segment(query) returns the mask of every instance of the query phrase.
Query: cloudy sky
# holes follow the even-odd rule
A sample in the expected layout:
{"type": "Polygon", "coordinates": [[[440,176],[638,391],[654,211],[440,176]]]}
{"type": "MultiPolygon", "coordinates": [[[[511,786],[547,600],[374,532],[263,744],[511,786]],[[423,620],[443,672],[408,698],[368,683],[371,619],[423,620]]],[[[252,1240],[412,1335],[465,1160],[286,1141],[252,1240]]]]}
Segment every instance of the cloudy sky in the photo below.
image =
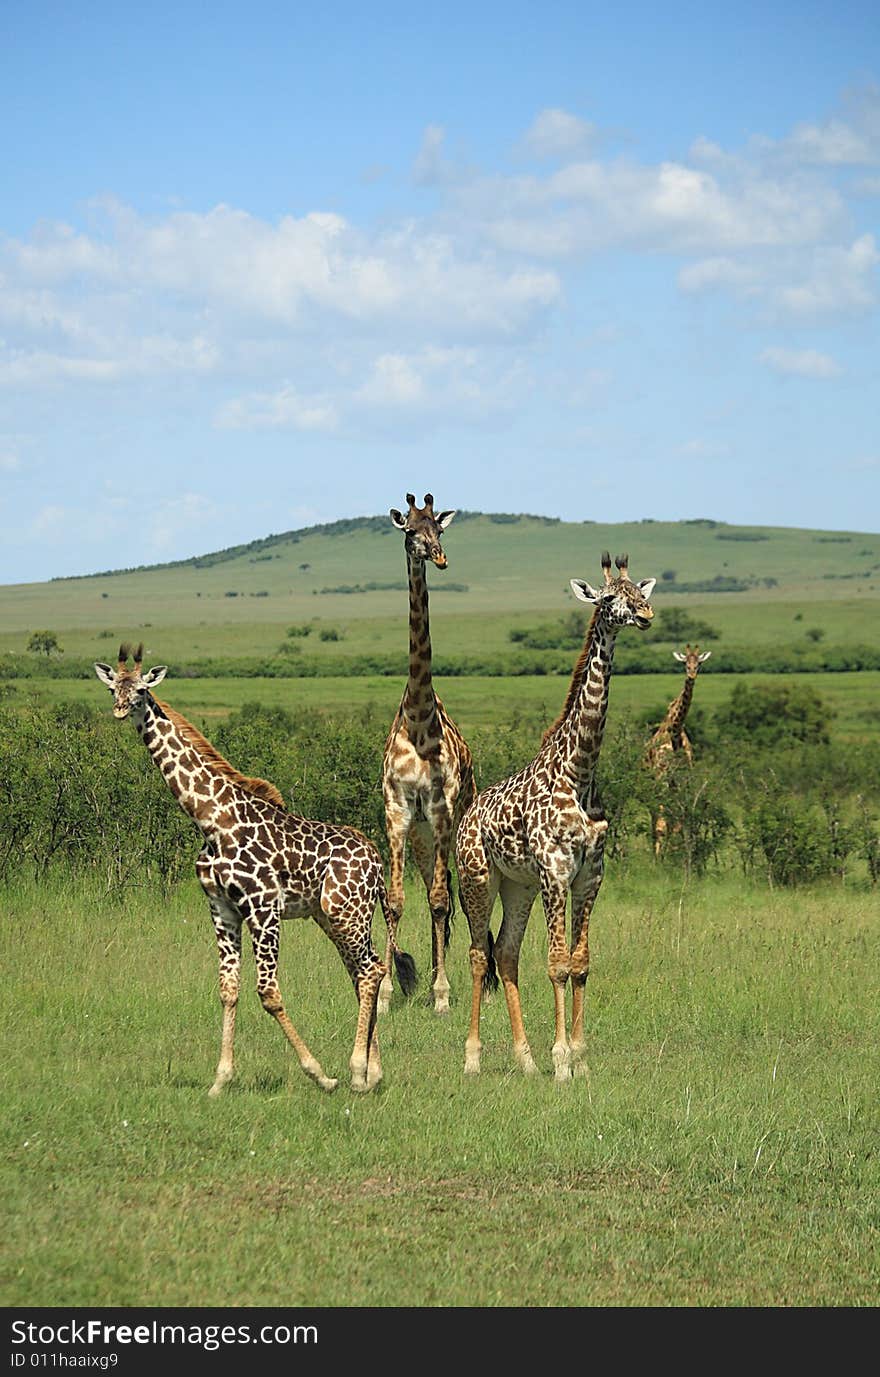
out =
{"type": "Polygon", "coordinates": [[[712,517],[730,522],[880,530],[880,23],[876,3],[738,0],[737,5],[452,0],[433,8],[404,3],[119,3],[4,0],[0,17],[0,582],[9,583],[177,558],[340,516],[378,513],[431,489],[444,507],[543,513],[571,520],[712,517]]]}

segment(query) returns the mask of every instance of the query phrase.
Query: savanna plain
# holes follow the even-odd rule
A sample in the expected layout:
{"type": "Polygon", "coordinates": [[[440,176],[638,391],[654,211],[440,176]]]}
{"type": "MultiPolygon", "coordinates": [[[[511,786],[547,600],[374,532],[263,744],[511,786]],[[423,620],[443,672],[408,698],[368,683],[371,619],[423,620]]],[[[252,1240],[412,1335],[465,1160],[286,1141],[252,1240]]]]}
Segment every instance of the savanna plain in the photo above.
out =
{"type": "Polygon", "coordinates": [[[361,826],[384,849],[379,779],[382,745],[407,674],[403,550],[377,526],[279,537],[200,563],[0,589],[0,880],[4,913],[3,1300],[10,1307],[875,1306],[878,1293],[878,1083],[880,1035],[877,670],[880,536],[813,532],[740,531],[713,523],[641,523],[628,530],[470,516],[445,541],[456,592],[431,579],[431,619],[439,693],[473,747],[480,787],[527,763],[562,704],[578,648],[567,578],[598,579],[600,548],[629,549],[634,577],[657,576],[657,627],[621,650],[601,762],[613,842],[591,929],[587,1073],[562,1087],[552,1081],[552,1007],[543,916],[536,903],[523,947],[519,988],[539,1075],[525,1078],[513,1063],[505,999],[497,993],[483,1010],[483,1073],[463,1075],[470,981],[466,917],[456,910],[448,954],[452,1011],[438,1019],[429,1004],[430,936],[423,884],[410,873],[400,942],[416,958],[421,984],[378,1020],[385,1080],[370,1096],[346,1088],[357,1005],[336,951],[312,922],[283,924],[279,981],[292,1019],[340,1088],[325,1095],[305,1078],[253,991],[253,962],[245,952],[235,1079],[219,1099],[208,1099],[221,1038],[216,949],[205,902],[191,872],[199,843],[127,723],[114,723],[90,661],[113,661],[120,640],[147,642],[146,662],[171,664],[162,695],[191,718],[241,770],[273,778],[295,810],[361,826]],[[694,766],[667,804],[681,824],[658,861],[650,841],[651,787],[638,763],[651,728],[682,684],[671,653],[697,637],[713,654],[694,687],[694,766]],[[743,583],[732,591],[677,591],[721,578],[743,583]],[[57,646],[26,650],[34,631],[51,632],[57,646]]]}

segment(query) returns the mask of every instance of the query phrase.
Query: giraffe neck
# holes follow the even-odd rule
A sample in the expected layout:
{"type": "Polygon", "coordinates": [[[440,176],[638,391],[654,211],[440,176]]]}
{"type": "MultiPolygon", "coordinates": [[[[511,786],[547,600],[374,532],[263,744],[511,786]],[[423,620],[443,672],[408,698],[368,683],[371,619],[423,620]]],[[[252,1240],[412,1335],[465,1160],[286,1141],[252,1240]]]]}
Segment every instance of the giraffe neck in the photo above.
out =
{"type": "Polygon", "coordinates": [[[407,553],[410,613],[409,619],[410,639],[408,680],[403,705],[405,720],[412,739],[440,736],[436,697],[433,689],[431,668],[432,656],[429,625],[427,585],[425,575],[424,561],[414,558],[407,553]]]}
{"type": "Polygon", "coordinates": [[[681,731],[691,703],[695,679],[686,674],[682,690],[678,697],[671,703],[667,713],[666,725],[673,736],[677,735],[681,731]]]}
{"type": "Polygon", "coordinates": [[[582,798],[591,799],[594,793],[596,769],[605,729],[610,679],[617,632],[594,615],[581,656],[573,674],[566,710],[553,733],[559,769],[572,783],[582,798]]]}
{"type": "Polygon", "coordinates": [[[185,721],[180,714],[165,712],[165,706],[146,693],[142,712],[133,716],[135,726],[150,755],[178,803],[208,837],[215,835],[221,826],[221,816],[225,815],[228,826],[229,806],[233,799],[233,789],[225,787],[233,783],[215,763],[205,759],[194,742],[187,737],[184,727],[185,721]]]}

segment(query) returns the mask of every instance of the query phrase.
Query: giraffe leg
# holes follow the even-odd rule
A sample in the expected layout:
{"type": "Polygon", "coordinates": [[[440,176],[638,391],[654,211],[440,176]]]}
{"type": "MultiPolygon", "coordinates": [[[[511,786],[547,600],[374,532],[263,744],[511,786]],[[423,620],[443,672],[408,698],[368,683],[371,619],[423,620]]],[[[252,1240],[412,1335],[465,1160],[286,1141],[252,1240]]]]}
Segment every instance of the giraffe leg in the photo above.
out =
{"type": "Polygon", "coordinates": [[[504,916],[495,946],[495,951],[499,975],[503,985],[511,1026],[515,1059],[525,1074],[534,1074],[537,1070],[525,1033],[518,984],[518,966],[520,949],[536,893],[508,879],[501,881],[500,894],[504,916]]]}
{"type": "Polygon", "coordinates": [[[653,825],[654,854],[656,859],[660,856],[667,836],[668,828],[663,805],[659,805],[657,813],[654,818],[653,825]]]}
{"type": "Polygon", "coordinates": [[[566,1026],[565,991],[571,969],[571,959],[565,931],[566,905],[568,890],[567,884],[544,869],[541,880],[541,892],[548,932],[548,973],[553,990],[555,1013],[555,1034],[552,1052],[556,1082],[560,1084],[569,1081],[572,1075],[571,1052],[566,1026]]]}
{"type": "MultiPolygon", "coordinates": [[[[371,937],[372,917],[378,897],[377,889],[373,891],[372,901],[366,901],[360,895],[356,901],[340,904],[335,895],[331,864],[323,889],[320,910],[315,914],[316,920],[337,948],[351,979],[358,1002],[358,1016],[353,1049],[350,1060],[351,1089],[357,1093],[374,1089],[383,1078],[376,1026],[378,994],[386,969],[373,949],[371,937]]],[[[383,884],[380,872],[377,877],[378,885],[383,884]]]]}
{"type": "Polygon", "coordinates": [[[574,1075],[586,1074],[584,1028],[584,1010],[585,990],[590,966],[589,943],[589,926],[591,913],[602,882],[603,870],[604,830],[601,842],[592,858],[585,862],[572,887],[572,927],[571,960],[572,1000],[571,1046],[574,1075]]]}
{"type": "Polygon", "coordinates": [[[356,1092],[365,1092],[374,1089],[382,1079],[381,1063],[376,1032],[377,997],[380,983],[384,973],[384,967],[373,952],[372,963],[359,973],[354,981],[358,1002],[358,1016],[354,1046],[350,1060],[351,1089],[356,1092]]]}
{"type": "Polygon", "coordinates": [[[464,1070],[466,1074],[479,1074],[482,1045],[480,1039],[480,1017],[482,1000],[489,980],[494,976],[494,962],[489,923],[499,878],[490,870],[476,818],[468,813],[462,823],[457,840],[457,862],[462,905],[468,922],[471,940],[469,955],[472,981],[470,1023],[466,1041],[464,1070]]]}
{"type": "Polygon", "coordinates": [[[393,945],[397,938],[397,932],[403,913],[405,899],[404,882],[405,847],[410,824],[410,810],[398,798],[385,797],[386,827],[389,849],[388,928],[385,956],[385,971],[379,991],[378,1013],[388,1012],[393,991],[392,973],[393,967],[393,945]]]}
{"type": "Polygon", "coordinates": [[[220,998],[223,1010],[221,1052],[213,1084],[209,1092],[212,1097],[218,1096],[234,1075],[234,1039],[236,1012],[239,995],[241,958],[241,932],[242,920],[232,907],[215,898],[210,898],[209,902],[218,945],[220,998]]]}
{"type": "Polygon", "coordinates": [[[257,976],[257,990],[264,1009],[277,1021],[296,1053],[304,1073],[324,1090],[331,1091],[337,1087],[337,1079],[326,1077],[319,1063],[300,1036],[286,1012],[277,979],[280,922],[277,913],[273,909],[263,913],[253,910],[247,921],[252,938],[257,976]]]}
{"type": "Polygon", "coordinates": [[[432,988],[435,1014],[442,1015],[449,1013],[449,996],[450,986],[445,967],[445,953],[448,937],[451,906],[451,897],[449,889],[449,851],[451,838],[448,817],[444,814],[442,819],[432,819],[433,854],[424,836],[418,828],[413,829],[411,840],[414,855],[426,886],[432,925],[432,988]]]}

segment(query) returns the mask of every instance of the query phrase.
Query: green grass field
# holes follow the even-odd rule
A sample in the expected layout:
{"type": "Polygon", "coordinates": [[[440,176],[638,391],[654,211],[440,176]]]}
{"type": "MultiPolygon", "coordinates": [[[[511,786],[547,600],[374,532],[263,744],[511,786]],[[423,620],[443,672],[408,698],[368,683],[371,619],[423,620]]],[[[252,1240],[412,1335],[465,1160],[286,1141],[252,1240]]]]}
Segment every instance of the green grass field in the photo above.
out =
{"type": "MultiPolygon", "coordinates": [[[[466,919],[457,914],[450,951],[453,1012],[439,1021],[428,1006],[429,920],[420,888],[412,881],[401,937],[423,974],[419,993],[380,1021],[385,1080],[378,1094],[356,1098],[346,1087],[356,1005],[338,956],[314,924],[284,924],[280,976],[289,1014],[340,1089],[326,1097],[302,1076],[279,1030],[260,1010],[246,956],[235,1082],[220,1102],[207,1099],[220,1046],[216,951],[205,903],[193,880],[162,894],[145,884],[111,896],[96,879],[65,880],[58,866],[41,886],[21,877],[3,891],[4,1035],[2,1300],[11,1307],[875,1306],[878,1293],[878,1106],[880,971],[876,895],[858,868],[840,884],[779,891],[742,877],[734,865],[698,880],[649,863],[638,849],[629,863],[611,862],[590,931],[594,966],[588,989],[589,1077],[558,1090],[551,1074],[552,1009],[543,918],[537,904],[524,945],[520,976],[526,1025],[542,1075],[527,1080],[513,1068],[506,1008],[500,995],[485,1009],[483,1075],[463,1077],[469,979],[466,919]]],[[[208,732],[245,701],[345,716],[372,706],[389,725],[406,682],[406,591],[322,594],[321,587],[404,580],[403,546],[388,522],[388,534],[366,530],[264,542],[218,562],[0,589],[0,651],[24,656],[30,631],[52,628],[68,656],[113,661],[120,640],[145,639],[148,664],[275,654],[292,623],[313,625],[303,651],[318,658],[379,652],[400,658],[400,675],[310,678],[168,677],[161,695],[208,732]]],[[[599,551],[630,550],[633,578],[676,572],[677,583],[731,575],[757,580],[746,593],[686,595],[659,584],[654,607],[681,606],[719,631],[694,699],[707,715],[758,674],[724,673],[726,647],[801,645],[814,629],[824,645],[879,644],[880,536],[647,522],[621,527],[480,518],[457,521],[448,532],[449,580],[467,584],[468,592],[438,591],[444,576],[431,570],[431,624],[436,657],[509,652],[509,630],[560,619],[573,609],[568,577],[600,581],[599,551]]],[[[517,718],[538,740],[565,700],[569,675],[437,677],[436,687],[462,730],[486,742],[517,718]]],[[[875,742],[880,714],[880,672],[791,675],[831,709],[832,743],[875,742]]],[[[607,739],[625,717],[662,710],[682,685],[670,654],[668,674],[614,676],[607,739]]],[[[109,696],[94,677],[0,682],[8,703],[80,701],[110,715],[109,696]]]]}
{"type": "MultiPolygon", "coordinates": [[[[468,988],[466,923],[458,916],[450,952],[453,1011],[438,1021],[421,992],[380,1021],[385,1080],[378,1093],[360,1099],[345,1087],[356,1005],[335,951],[312,923],[284,925],[281,988],[294,1021],[341,1087],[328,1097],[303,1078],[279,1031],[258,1006],[248,957],[239,1019],[237,1079],[220,1102],[206,1097],[220,1046],[214,939],[201,894],[190,883],[167,902],[136,888],[118,905],[93,886],[18,889],[5,895],[3,1298],[7,1306],[871,1306],[878,1295],[878,949],[875,905],[868,895],[831,888],[775,894],[730,880],[679,886],[653,872],[619,874],[612,867],[597,905],[588,1003],[590,1076],[559,1090],[550,1075],[551,1002],[539,908],[525,937],[521,981],[526,1021],[541,1074],[529,1080],[513,1069],[504,999],[496,996],[485,1012],[483,1074],[470,1080],[462,1072],[468,988]]],[[[429,932],[425,906],[412,885],[402,936],[425,973],[429,932]]]]}
{"type": "MultiPolygon", "coordinates": [[[[169,702],[206,729],[246,702],[258,701],[268,706],[281,706],[293,713],[313,708],[343,716],[374,705],[390,724],[405,686],[405,677],[360,676],[356,677],[301,679],[243,679],[239,678],[167,679],[162,691],[169,702]]],[[[569,676],[463,677],[436,680],[436,689],[464,733],[506,723],[514,714],[535,725],[536,744],[542,730],[556,717],[566,697],[569,676]]],[[[836,740],[863,740],[876,735],[880,713],[880,672],[774,676],[774,681],[787,678],[814,691],[830,707],[836,740]]],[[[626,715],[664,707],[681,689],[681,674],[616,676],[610,693],[609,728],[626,715]]],[[[23,680],[15,684],[12,701],[50,703],[72,699],[109,711],[109,696],[97,680],[23,680]]],[[[728,699],[735,683],[763,682],[761,675],[723,675],[708,668],[700,676],[694,701],[709,712],[728,699]]]]}
{"type": "MultiPolygon", "coordinates": [[[[658,577],[657,606],[683,605],[717,627],[728,644],[797,642],[814,626],[832,643],[877,642],[877,608],[880,597],[880,535],[768,528],[748,532],[736,527],[646,521],[624,525],[554,523],[523,517],[505,525],[485,516],[455,521],[444,538],[450,569],[429,572],[436,650],[468,654],[509,648],[509,628],[562,616],[574,606],[568,579],[601,580],[600,553],[605,548],[630,551],[633,578],[658,577]],[[747,592],[715,595],[679,593],[677,585],[728,576],[756,581],[747,592]],[[467,592],[449,591],[452,584],[466,584],[467,592]],[[663,581],[663,572],[675,573],[675,582],[663,581]]],[[[102,636],[113,653],[120,638],[143,638],[157,659],[274,653],[290,625],[315,621],[315,630],[306,643],[309,654],[355,654],[370,650],[407,655],[405,570],[402,542],[388,520],[387,529],[360,529],[340,535],[306,534],[293,541],[281,537],[223,562],[148,568],[137,572],[0,587],[0,652],[23,652],[31,630],[52,628],[67,654],[99,656],[102,636]],[[353,594],[322,593],[323,588],[371,584],[400,584],[353,594]],[[320,642],[319,630],[332,627],[342,635],[339,642],[320,642]]]]}

